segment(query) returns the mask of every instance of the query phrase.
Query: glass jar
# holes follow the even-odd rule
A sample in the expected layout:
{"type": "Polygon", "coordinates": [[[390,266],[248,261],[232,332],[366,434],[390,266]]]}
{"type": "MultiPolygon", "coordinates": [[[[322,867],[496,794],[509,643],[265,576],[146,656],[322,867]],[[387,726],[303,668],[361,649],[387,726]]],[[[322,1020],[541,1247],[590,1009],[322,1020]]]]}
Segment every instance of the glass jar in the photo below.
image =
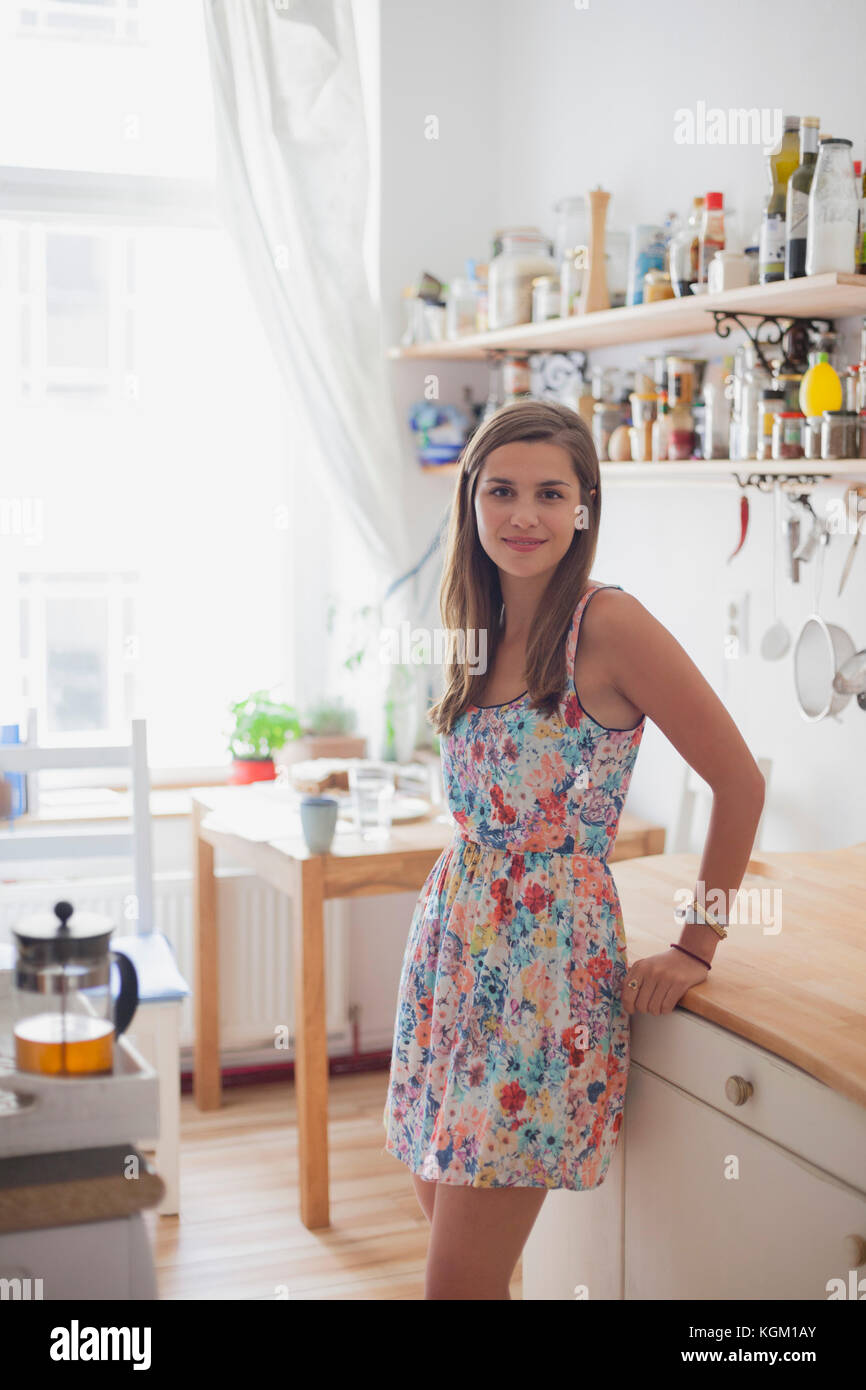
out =
{"type": "Polygon", "coordinates": [[[858,447],[857,431],[858,417],[854,411],[823,411],[821,434],[821,459],[845,460],[857,457],[858,447]]]}
{"type": "Polygon", "coordinates": [[[592,433],[593,440],[599,460],[609,460],[608,446],[611,434],[623,423],[623,415],[620,405],[612,403],[597,401],[593,410],[592,433]]]}
{"type": "Polygon", "coordinates": [[[532,322],[532,281],[539,276],[555,274],[556,265],[548,250],[549,242],[537,228],[505,229],[501,234],[502,250],[490,260],[488,270],[488,326],[491,331],[526,324],[532,322]]]}
{"type": "Polygon", "coordinates": [[[803,373],[789,368],[777,367],[773,377],[775,388],[783,392],[785,402],[783,409],[789,411],[800,412],[799,392],[803,373]]]}
{"type": "Polygon", "coordinates": [[[531,398],[531,374],[529,353],[506,353],[503,359],[502,368],[502,376],[504,405],[516,400],[531,398]]]}
{"type": "Polygon", "coordinates": [[[560,294],[558,313],[560,317],[570,317],[579,313],[579,301],[584,279],[588,265],[587,252],[585,246],[567,248],[561,261],[559,278],[560,294]]]}
{"type": "Polygon", "coordinates": [[[550,275],[536,277],[532,282],[532,323],[544,322],[560,316],[560,283],[556,276],[550,275]]]}
{"type": "Polygon", "coordinates": [[[569,196],[558,200],[554,207],[556,218],[556,227],[554,247],[554,254],[557,262],[561,262],[573,248],[584,248],[588,247],[589,227],[585,199],[581,196],[569,196]]]}
{"type": "Polygon", "coordinates": [[[607,279],[611,308],[624,307],[626,303],[628,286],[629,264],[630,233],[611,229],[605,234],[605,255],[607,279]]]}
{"type": "Polygon", "coordinates": [[[847,139],[826,139],[821,142],[809,196],[808,224],[806,258],[806,275],[827,272],[854,273],[859,201],[852,161],[852,142],[847,139]]]}
{"type": "Polygon", "coordinates": [[[632,307],[643,303],[644,278],[650,269],[664,270],[666,253],[663,228],[655,224],[637,224],[632,228],[630,240],[627,292],[627,304],[632,307]]]}
{"type": "Polygon", "coordinates": [[[843,380],[844,392],[844,409],[857,413],[860,408],[858,400],[859,392],[859,364],[852,364],[847,367],[843,380]]]}
{"type": "Polygon", "coordinates": [[[692,294],[691,287],[698,279],[699,226],[704,206],[704,197],[695,197],[693,201],[692,209],[687,222],[672,238],[669,245],[669,261],[671,282],[675,296],[680,297],[692,294]]]}
{"type": "Polygon", "coordinates": [[[785,390],[777,388],[766,388],[761,391],[761,397],[757,409],[758,413],[755,458],[760,461],[775,457],[773,450],[773,432],[774,420],[786,407],[785,390]]]}
{"type": "Polygon", "coordinates": [[[643,286],[643,302],[648,303],[675,298],[670,276],[667,272],[657,269],[651,269],[644,275],[643,286]]]}
{"type": "Polygon", "coordinates": [[[821,459],[821,438],[822,416],[804,416],[802,431],[804,450],[804,457],[808,459],[821,459]]]}
{"type": "Polygon", "coordinates": [[[446,338],[452,341],[464,336],[475,333],[477,329],[477,305],[478,283],[475,279],[464,276],[454,278],[449,285],[446,297],[446,338]]]}
{"type": "Polygon", "coordinates": [[[774,416],[772,431],[772,456],[774,460],[794,459],[803,457],[804,449],[802,436],[804,417],[801,412],[781,411],[774,416]]]}

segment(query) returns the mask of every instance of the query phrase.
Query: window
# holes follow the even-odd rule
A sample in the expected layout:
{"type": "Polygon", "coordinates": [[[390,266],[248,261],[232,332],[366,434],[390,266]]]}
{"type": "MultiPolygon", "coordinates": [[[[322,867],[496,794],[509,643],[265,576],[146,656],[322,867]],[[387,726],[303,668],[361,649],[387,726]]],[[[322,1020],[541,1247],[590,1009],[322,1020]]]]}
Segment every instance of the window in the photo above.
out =
{"type": "Polygon", "coordinates": [[[258,687],[282,685],[301,704],[296,671],[316,686],[323,625],[308,615],[302,639],[296,609],[313,616],[327,585],[332,542],[327,530],[309,553],[324,504],[296,490],[304,452],[233,241],[214,211],[215,156],[209,71],[200,5],[164,0],[142,2],[148,42],[117,47],[79,31],[76,44],[59,44],[48,30],[48,17],[111,19],[117,36],[134,6],[47,2],[0,8],[0,377],[0,629],[4,651],[21,659],[0,661],[0,724],[23,722],[35,706],[41,731],[57,745],[125,742],[131,717],[146,717],[151,768],[167,776],[227,765],[228,705],[258,687]],[[23,39],[8,18],[27,9],[39,17],[35,32],[23,39]],[[295,527],[306,535],[302,561],[295,527]]]}
{"type": "Polygon", "coordinates": [[[136,626],[136,576],[128,574],[61,574],[21,573],[19,580],[20,608],[20,648],[23,694],[27,707],[37,710],[40,737],[56,744],[76,741],[76,736],[86,732],[89,743],[125,741],[133,713],[134,667],[139,642],[136,626]]]}
{"type": "Polygon", "coordinates": [[[19,399],[41,404],[49,397],[86,400],[118,400],[134,389],[134,238],[128,233],[76,229],[73,224],[60,228],[34,222],[0,226],[0,236],[6,243],[4,258],[11,268],[10,283],[18,286],[17,303],[3,306],[20,324],[19,350],[15,363],[19,399]]]}
{"type": "Polygon", "coordinates": [[[137,39],[139,35],[138,0],[31,0],[17,5],[18,35],[48,36],[55,38],[119,41],[137,39]]]}

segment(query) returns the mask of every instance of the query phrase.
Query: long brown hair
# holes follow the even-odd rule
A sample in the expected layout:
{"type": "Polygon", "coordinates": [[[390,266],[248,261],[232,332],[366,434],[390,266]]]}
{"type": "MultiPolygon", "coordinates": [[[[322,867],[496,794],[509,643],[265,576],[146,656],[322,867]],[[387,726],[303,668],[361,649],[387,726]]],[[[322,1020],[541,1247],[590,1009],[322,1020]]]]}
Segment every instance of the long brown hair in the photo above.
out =
{"type": "MultiPolygon", "coordinates": [[[[452,643],[459,632],[487,632],[487,670],[492,668],[499,636],[503,600],[498,569],[480,543],[475,516],[475,499],[480,471],[489,453],[510,442],[545,440],[563,447],[569,455],[586,511],[584,529],[575,528],[572,543],[552,574],[537,613],[527,647],[526,668],[531,705],[550,716],[561,701],[565,688],[565,646],[576,606],[587,587],[596,551],[601,511],[600,469],[591,433],[579,415],[568,407],[552,401],[517,401],[500,409],[475,432],[461,454],[455,496],[450,516],[439,602],[441,619],[452,643]]],[[[447,733],[479,692],[485,676],[472,673],[467,659],[457,660],[453,648],[444,665],[446,689],[426,715],[437,734],[447,733]]]]}

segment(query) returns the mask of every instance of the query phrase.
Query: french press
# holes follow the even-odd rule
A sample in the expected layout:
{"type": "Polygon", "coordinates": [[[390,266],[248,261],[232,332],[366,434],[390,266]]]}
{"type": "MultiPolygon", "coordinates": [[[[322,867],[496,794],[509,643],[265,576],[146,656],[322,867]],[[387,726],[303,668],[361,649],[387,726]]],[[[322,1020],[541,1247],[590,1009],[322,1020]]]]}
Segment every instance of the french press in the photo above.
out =
{"type": "Polygon", "coordinates": [[[138,977],[132,961],[122,953],[108,949],[113,925],[109,918],[95,913],[76,913],[69,902],[57,902],[52,913],[40,913],[26,918],[14,929],[15,955],[13,982],[13,1032],[18,1070],[60,1076],[79,1076],[113,1071],[113,1041],[130,1025],[138,1003],[138,977]],[[110,967],[113,959],[120,973],[120,991],[115,1001],[110,992],[110,967]]]}

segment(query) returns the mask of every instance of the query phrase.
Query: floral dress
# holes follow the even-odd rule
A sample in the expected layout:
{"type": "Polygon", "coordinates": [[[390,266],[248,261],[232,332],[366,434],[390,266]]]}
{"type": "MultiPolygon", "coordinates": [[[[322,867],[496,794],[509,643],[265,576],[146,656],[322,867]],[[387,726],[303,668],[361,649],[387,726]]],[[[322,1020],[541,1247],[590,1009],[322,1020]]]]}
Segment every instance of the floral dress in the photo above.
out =
{"type": "Polygon", "coordinates": [[[567,685],[561,705],[549,718],[530,706],[528,692],[502,705],[468,707],[442,742],[443,782],[457,830],[424,881],[413,915],[402,965],[384,1121],[385,1148],[423,1179],[472,1187],[523,1186],[588,1190],[602,1183],[621,1127],[629,1062],[629,1020],[619,997],[628,962],[620,900],[607,864],[647,717],[628,729],[607,729],[581,708],[573,676],[581,616],[595,591],[622,586],[591,584],[577,605],[566,646],[567,685]]]}

